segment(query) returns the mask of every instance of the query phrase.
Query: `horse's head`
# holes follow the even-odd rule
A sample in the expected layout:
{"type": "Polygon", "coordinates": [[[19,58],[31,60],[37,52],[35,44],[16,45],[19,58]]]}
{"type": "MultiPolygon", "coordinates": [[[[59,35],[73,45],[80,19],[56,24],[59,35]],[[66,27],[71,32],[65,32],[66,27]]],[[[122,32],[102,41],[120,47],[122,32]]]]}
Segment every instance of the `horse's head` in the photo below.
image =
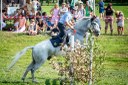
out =
{"type": "Polygon", "coordinates": [[[99,36],[100,34],[100,27],[101,29],[100,23],[100,19],[98,17],[94,16],[90,19],[91,22],[88,26],[90,29],[95,35],[95,36],[99,36]]]}

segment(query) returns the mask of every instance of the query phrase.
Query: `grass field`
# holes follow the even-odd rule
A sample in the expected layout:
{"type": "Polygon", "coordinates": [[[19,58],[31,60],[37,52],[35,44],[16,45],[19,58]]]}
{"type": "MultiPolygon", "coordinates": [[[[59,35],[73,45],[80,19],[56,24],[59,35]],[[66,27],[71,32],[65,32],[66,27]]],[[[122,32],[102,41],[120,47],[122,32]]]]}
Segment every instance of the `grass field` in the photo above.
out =
{"type": "MultiPolygon", "coordinates": [[[[0,85],[36,85],[31,82],[31,77],[30,72],[28,75],[26,79],[26,83],[23,83],[21,80],[22,75],[24,72],[26,68],[31,61],[31,50],[30,50],[23,56],[22,57],[11,70],[7,71],[7,67],[10,63],[12,61],[13,57],[16,53],[24,48],[24,47],[34,45],[39,42],[43,40],[48,39],[49,37],[45,35],[30,36],[23,34],[16,34],[9,32],[2,32],[1,30],[0,35],[0,85]]],[[[101,34],[98,38],[95,38],[95,42],[104,48],[103,50],[106,51],[106,55],[104,65],[105,69],[104,75],[101,80],[96,84],[99,85],[128,85],[128,28],[127,23],[128,25],[128,20],[125,20],[125,31],[123,36],[118,36],[117,34],[115,21],[114,24],[114,34],[113,36],[109,35],[109,29],[107,35],[104,35],[104,22],[101,20],[102,27],[101,34]]],[[[40,83],[38,84],[43,85],[59,85],[59,80],[56,79],[58,78],[57,71],[51,68],[53,67],[49,64],[50,62],[50,61],[47,61],[40,69],[39,68],[35,74],[40,83]]],[[[116,6],[112,7],[116,10],[119,9],[123,11],[125,15],[125,17],[128,17],[128,9],[127,11],[128,6],[116,6]]],[[[51,6],[43,6],[45,12],[46,10],[48,13],[51,7],[51,6]]]]}

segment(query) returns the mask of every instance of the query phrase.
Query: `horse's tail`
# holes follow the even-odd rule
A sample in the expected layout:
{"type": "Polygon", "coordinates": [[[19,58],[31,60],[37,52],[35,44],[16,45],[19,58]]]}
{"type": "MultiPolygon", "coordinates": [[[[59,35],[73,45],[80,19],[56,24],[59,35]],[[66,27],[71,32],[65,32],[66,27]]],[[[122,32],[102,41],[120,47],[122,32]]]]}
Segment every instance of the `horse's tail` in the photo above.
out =
{"type": "Polygon", "coordinates": [[[12,68],[14,65],[19,59],[19,57],[20,59],[22,55],[25,54],[28,49],[31,49],[35,46],[29,46],[27,47],[26,47],[21,51],[17,53],[14,57],[14,59],[11,63],[8,68],[8,70],[12,68]]]}

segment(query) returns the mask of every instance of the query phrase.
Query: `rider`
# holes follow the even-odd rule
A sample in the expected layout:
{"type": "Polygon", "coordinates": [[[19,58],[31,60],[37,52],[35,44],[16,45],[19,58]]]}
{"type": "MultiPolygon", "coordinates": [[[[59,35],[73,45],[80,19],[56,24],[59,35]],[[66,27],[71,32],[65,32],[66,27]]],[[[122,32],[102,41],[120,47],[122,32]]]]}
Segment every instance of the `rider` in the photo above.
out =
{"type": "Polygon", "coordinates": [[[58,23],[58,27],[60,32],[56,37],[52,37],[50,40],[54,47],[60,46],[62,43],[65,44],[65,43],[62,42],[65,42],[64,40],[66,36],[66,35],[65,31],[66,27],[67,26],[73,30],[75,32],[73,25],[72,21],[71,23],[72,18],[73,18],[71,13],[68,11],[69,12],[65,12],[61,17],[58,23]]]}

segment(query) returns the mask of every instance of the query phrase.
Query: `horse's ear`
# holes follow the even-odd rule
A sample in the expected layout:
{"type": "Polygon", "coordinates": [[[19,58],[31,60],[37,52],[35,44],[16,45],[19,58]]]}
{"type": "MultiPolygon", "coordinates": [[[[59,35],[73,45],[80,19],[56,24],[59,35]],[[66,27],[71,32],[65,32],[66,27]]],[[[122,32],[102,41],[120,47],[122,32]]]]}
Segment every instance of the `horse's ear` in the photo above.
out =
{"type": "Polygon", "coordinates": [[[91,19],[91,22],[96,19],[97,16],[93,15],[91,19]]]}

